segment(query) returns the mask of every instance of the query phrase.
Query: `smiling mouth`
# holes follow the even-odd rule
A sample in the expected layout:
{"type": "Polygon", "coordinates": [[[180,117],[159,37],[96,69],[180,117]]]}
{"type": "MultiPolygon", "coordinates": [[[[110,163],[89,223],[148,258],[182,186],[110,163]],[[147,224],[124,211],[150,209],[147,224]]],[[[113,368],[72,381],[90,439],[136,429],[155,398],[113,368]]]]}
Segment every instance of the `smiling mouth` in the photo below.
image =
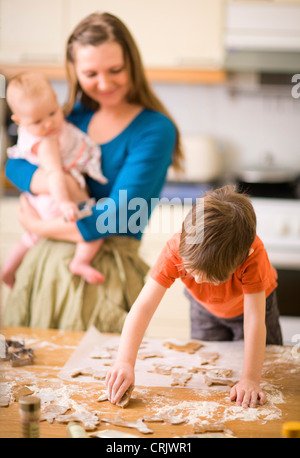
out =
{"type": "Polygon", "coordinates": [[[117,92],[117,89],[114,89],[110,91],[100,92],[99,91],[99,95],[102,96],[107,97],[113,95],[117,92]]]}

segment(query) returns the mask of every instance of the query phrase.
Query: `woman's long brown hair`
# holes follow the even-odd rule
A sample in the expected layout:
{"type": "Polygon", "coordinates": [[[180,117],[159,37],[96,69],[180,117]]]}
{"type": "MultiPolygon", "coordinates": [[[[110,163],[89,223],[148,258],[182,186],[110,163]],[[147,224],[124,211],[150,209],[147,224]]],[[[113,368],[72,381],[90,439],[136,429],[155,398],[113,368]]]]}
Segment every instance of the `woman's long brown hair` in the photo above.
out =
{"type": "Polygon", "coordinates": [[[180,132],[174,121],[162,103],[155,94],[151,88],[147,79],[140,54],[137,46],[130,32],[121,20],[115,16],[108,13],[93,13],[85,18],[77,25],[67,41],[66,58],[66,67],[69,86],[69,98],[64,108],[65,114],[70,113],[76,100],[80,100],[85,106],[93,110],[99,109],[99,104],[87,96],[81,88],[77,78],[74,66],[75,58],[74,45],[86,46],[88,45],[97,46],[106,42],[117,42],[121,47],[131,80],[131,87],[128,94],[128,102],[142,106],[165,114],[174,124],[176,129],[177,137],[173,158],[173,167],[175,172],[183,171],[183,166],[184,156],[180,140],[180,132]]]}

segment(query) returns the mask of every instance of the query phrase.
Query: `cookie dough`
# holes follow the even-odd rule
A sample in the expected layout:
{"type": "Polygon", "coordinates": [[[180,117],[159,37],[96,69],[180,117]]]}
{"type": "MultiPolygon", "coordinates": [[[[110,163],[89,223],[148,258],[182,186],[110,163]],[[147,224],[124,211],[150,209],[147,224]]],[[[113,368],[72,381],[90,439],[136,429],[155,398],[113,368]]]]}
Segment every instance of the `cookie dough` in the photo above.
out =
{"type": "Polygon", "coordinates": [[[202,347],[203,347],[203,344],[201,342],[191,341],[190,342],[183,344],[177,344],[170,342],[164,342],[163,345],[170,349],[175,350],[181,352],[185,352],[191,354],[195,353],[198,350],[202,347]]]}
{"type": "Polygon", "coordinates": [[[83,425],[86,430],[93,430],[100,424],[100,420],[96,414],[92,412],[85,411],[83,412],[75,412],[70,414],[64,415],[60,415],[56,417],[56,421],[59,423],[68,423],[72,421],[77,421],[83,424],[83,425]]]}
{"type": "Polygon", "coordinates": [[[207,423],[201,422],[203,423],[195,423],[193,426],[194,432],[195,434],[209,432],[221,432],[225,430],[225,425],[221,423],[207,423]]]}
{"type": "Polygon", "coordinates": [[[201,365],[210,364],[214,363],[219,357],[219,355],[218,353],[208,352],[199,352],[198,354],[200,359],[200,363],[201,365]]]}
{"type": "Polygon", "coordinates": [[[144,434],[150,434],[154,432],[151,429],[146,426],[142,419],[138,419],[137,421],[126,421],[117,416],[114,419],[102,418],[102,421],[117,426],[132,428],[134,428],[144,434]]]}
{"type": "Polygon", "coordinates": [[[41,414],[40,421],[48,421],[49,423],[53,423],[55,419],[61,415],[65,414],[69,409],[69,407],[64,406],[60,405],[52,404],[47,406],[46,406],[43,410],[41,414]]]}
{"type": "Polygon", "coordinates": [[[223,385],[231,387],[235,385],[236,383],[237,382],[233,380],[225,377],[212,377],[208,375],[205,375],[204,378],[205,384],[209,386],[216,385],[223,385]]]}
{"type": "MultiPolygon", "coordinates": [[[[127,407],[130,401],[132,392],[134,388],[134,385],[131,385],[126,391],[121,398],[116,404],[118,407],[125,408],[127,407]]],[[[97,400],[98,402],[107,401],[108,399],[108,395],[106,391],[102,391],[100,395],[97,400]]]]}

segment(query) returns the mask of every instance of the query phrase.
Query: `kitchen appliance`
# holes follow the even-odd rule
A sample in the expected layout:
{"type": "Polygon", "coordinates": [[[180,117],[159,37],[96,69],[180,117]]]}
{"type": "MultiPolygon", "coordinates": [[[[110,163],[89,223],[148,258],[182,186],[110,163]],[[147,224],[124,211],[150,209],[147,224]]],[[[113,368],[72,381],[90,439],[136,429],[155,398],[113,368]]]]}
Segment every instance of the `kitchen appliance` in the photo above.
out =
{"type": "Polygon", "coordinates": [[[182,179],[186,182],[205,183],[213,182],[219,179],[221,175],[223,167],[222,155],[218,148],[216,140],[212,137],[207,135],[184,135],[182,140],[185,156],[185,173],[182,179]]]}
{"type": "Polygon", "coordinates": [[[295,168],[287,167],[283,167],[275,164],[272,154],[269,154],[265,157],[263,165],[258,165],[248,166],[242,169],[237,170],[236,176],[239,182],[240,186],[244,188],[250,194],[255,197],[287,198],[289,199],[300,198],[300,171],[295,168]]]}
{"type": "Polygon", "coordinates": [[[300,200],[296,199],[284,199],[264,198],[254,197],[252,201],[257,217],[257,234],[262,240],[267,250],[271,262],[278,272],[278,302],[281,315],[292,316],[300,316],[300,200]]]}
{"type": "Polygon", "coordinates": [[[225,15],[225,55],[224,64],[226,69],[230,71],[264,71],[288,73],[299,73],[300,63],[300,5],[295,3],[288,3],[264,1],[241,1],[235,0],[226,2],[225,15]]]}
{"type": "Polygon", "coordinates": [[[237,172],[238,183],[241,190],[245,191],[251,196],[257,219],[257,231],[267,250],[271,262],[278,272],[278,302],[281,315],[300,316],[300,171],[295,168],[279,166],[271,153],[267,153],[263,159],[262,164],[249,166],[237,172]]]}

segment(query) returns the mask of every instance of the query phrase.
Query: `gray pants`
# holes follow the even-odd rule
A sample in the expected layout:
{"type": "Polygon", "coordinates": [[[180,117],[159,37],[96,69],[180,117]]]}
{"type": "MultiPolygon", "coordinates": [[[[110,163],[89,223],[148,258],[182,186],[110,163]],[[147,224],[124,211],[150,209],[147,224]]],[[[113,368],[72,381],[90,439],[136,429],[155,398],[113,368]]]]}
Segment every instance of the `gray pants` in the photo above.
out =
{"type": "MultiPolygon", "coordinates": [[[[243,340],[244,336],[243,327],[243,314],[227,319],[217,317],[212,314],[189,294],[187,290],[185,290],[185,294],[190,302],[191,338],[194,339],[210,341],[230,341],[243,340]]],[[[267,333],[266,340],[266,344],[273,345],[282,345],[282,335],[279,320],[279,312],[277,302],[277,298],[276,289],[266,298],[266,327],[267,333]]]]}

